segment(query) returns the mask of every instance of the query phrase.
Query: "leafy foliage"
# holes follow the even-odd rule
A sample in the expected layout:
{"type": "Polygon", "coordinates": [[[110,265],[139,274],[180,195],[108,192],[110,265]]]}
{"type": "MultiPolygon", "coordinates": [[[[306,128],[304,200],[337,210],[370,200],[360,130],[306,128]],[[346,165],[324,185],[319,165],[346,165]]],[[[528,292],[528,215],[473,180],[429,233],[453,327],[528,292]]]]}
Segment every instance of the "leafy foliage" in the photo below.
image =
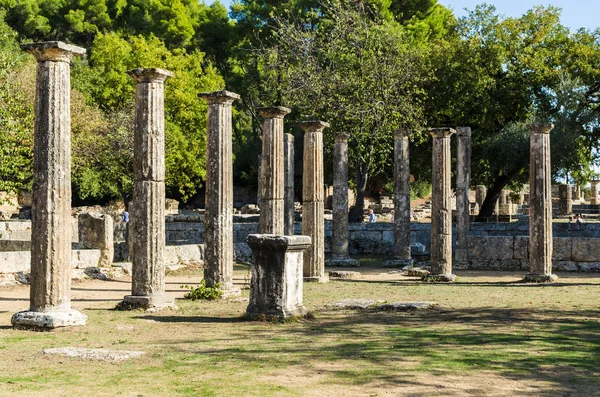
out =
{"type": "Polygon", "coordinates": [[[197,287],[183,286],[180,288],[189,289],[189,292],[184,295],[184,299],[189,299],[193,301],[198,300],[215,300],[220,298],[223,294],[223,292],[220,288],[220,284],[216,283],[214,287],[206,287],[206,281],[202,280],[197,287]]]}

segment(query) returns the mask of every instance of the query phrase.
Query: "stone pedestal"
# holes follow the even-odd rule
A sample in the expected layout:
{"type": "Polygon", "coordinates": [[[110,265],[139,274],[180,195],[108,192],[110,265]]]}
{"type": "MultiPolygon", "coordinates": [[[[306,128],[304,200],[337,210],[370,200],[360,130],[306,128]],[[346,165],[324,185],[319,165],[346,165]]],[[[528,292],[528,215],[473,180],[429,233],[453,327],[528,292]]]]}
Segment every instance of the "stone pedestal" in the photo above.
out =
{"type": "Polygon", "coordinates": [[[568,215],[572,213],[572,190],[570,185],[559,185],[559,215],[568,215]]]}
{"type": "Polygon", "coordinates": [[[259,114],[265,119],[262,125],[262,147],[260,181],[259,190],[261,206],[260,212],[259,233],[264,234],[271,234],[284,235],[284,229],[284,157],[284,118],[291,110],[284,107],[267,107],[258,109],[259,114]]]}
{"type": "Polygon", "coordinates": [[[113,263],[114,253],[114,223],[113,219],[110,215],[89,213],[81,213],[78,218],[78,235],[79,246],[85,249],[91,248],[100,250],[100,260],[99,267],[108,267],[113,263]]]}
{"type": "Polygon", "coordinates": [[[590,181],[590,204],[594,205],[598,205],[599,204],[598,193],[598,185],[600,182],[600,180],[594,180],[590,181]]]}
{"type": "Polygon", "coordinates": [[[302,194],[303,198],[302,219],[302,234],[310,237],[312,243],[304,256],[304,281],[328,282],[328,278],[325,274],[324,267],[324,188],[323,163],[323,129],[329,127],[328,123],[315,120],[310,120],[299,123],[304,132],[303,175],[303,183],[302,194]]]}
{"type": "Polygon", "coordinates": [[[471,131],[470,127],[457,127],[457,159],[456,192],[457,223],[456,232],[456,249],[455,254],[457,262],[466,262],[468,259],[468,237],[470,226],[469,186],[470,182],[471,156],[471,131]]]}
{"type": "Polygon", "coordinates": [[[454,281],[455,277],[452,273],[452,223],[451,215],[452,211],[451,204],[451,162],[450,137],[456,130],[449,128],[437,128],[429,131],[433,139],[432,174],[432,210],[431,233],[431,273],[437,280],[449,282],[454,281]]]}
{"type": "Polygon", "coordinates": [[[205,206],[204,230],[205,248],[205,262],[204,277],[207,286],[212,287],[219,285],[226,295],[238,294],[239,290],[233,288],[233,186],[232,133],[232,102],[240,98],[238,94],[223,90],[215,92],[198,94],[208,102],[207,139],[207,154],[205,206]]]}
{"type": "Polygon", "coordinates": [[[478,205],[480,209],[485,199],[487,193],[487,189],[486,186],[482,185],[477,185],[475,190],[476,202],[478,205]]]}
{"type": "Polygon", "coordinates": [[[359,266],[359,262],[349,257],[349,252],[348,248],[349,240],[348,217],[348,140],[349,134],[345,132],[336,132],[335,137],[333,160],[333,197],[332,201],[333,213],[333,225],[331,245],[332,258],[326,262],[328,266],[359,266]]]}
{"type": "Polygon", "coordinates": [[[72,57],[85,54],[85,49],[60,42],[45,42],[22,45],[23,50],[33,54],[37,61],[34,137],[32,225],[30,310],[16,313],[10,321],[15,328],[41,330],[66,326],[85,325],[87,316],[72,308],[70,296],[71,280],[71,185],[70,62],[72,57]]]}
{"type": "Polygon", "coordinates": [[[309,236],[284,236],[260,234],[250,234],[247,241],[252,250],[253,262],[249,304],[246,312],[249,317],[285,318],[305,315],[307,312],[303,304],[303,252],[310,247],[311,242],[309,236]]]}
{"type": "Polygon", "coordinates": [[[284,234],[290,236],[294,236],[294,155],[294,136],[291,134],[284,134],[284,212],[284,234]]]}
{"type": "Polygon", "coordinates": [[[394,249],[392,262],[396,266],[406,266],[412,263],[410,243],[410,230],[411,220],[410,197],[410,172],[409,149],[409,139],[410,131],[404,129],[394,131],[394,234],[394,249]]]}
{"type": "Polygon", "coordinates": [[[530,273],[525,276],[525,281],[532,282],[551,282],[558,278],[552,274],[552,262],[553,244],[552,221],[551,176],[550,132],[554,124],[531,124],[530,129],[530,197],[529,222],[530,236],[529,243],[530,273]]]}
{"type": "Polygon", "coordinates": [[[165,180],[164,147],[165,143],[164,130],[164,81],[173,75],[170,71],[153,68],[135,69],[127,73],[136,81],[136,98],[134,144],[134,187],[131,214],[131,229],[133,245],[132,266],[132,294],[124,297],[122,308],[140,308],[158,310],[168,307],[175,307],[173,298],[165,294],[165,265],[164,260],[165,238],[165,180]]]}

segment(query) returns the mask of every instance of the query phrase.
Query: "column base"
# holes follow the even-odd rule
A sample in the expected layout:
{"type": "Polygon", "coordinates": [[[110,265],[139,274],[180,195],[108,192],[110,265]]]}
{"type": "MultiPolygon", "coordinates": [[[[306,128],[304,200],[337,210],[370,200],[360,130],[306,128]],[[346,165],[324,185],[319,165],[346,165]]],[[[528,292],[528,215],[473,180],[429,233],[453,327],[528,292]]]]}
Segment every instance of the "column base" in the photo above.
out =
{"type": "Polygon", "coordinates": [[[117,305],[117,309],[124,310],[129,310],[142,309],[150,311],[157,311],[165,309],[178,309],[174,302],[174,298],[163,294],[158,294],[156,295],[145,295],[139,296],[131,295],[125,296],[122,302],[117,305]]]}
{"type": "Polygon", "coordinates": [[[74,309],[70,309],[68,310],[46,312],[26,311],[19,312],[13,315],[11,319],[11,323],[15,329],[31,330],[38,331],[48,331],[55,328],[73,326],[85,326],[88,316],[74,309]]]}
{"type": "Polygon", "coordinates": [[[385,267],[395,267],[402,268],[408,266],[413,266],[415,262],[414,261],[413,259],[400,259],[394,258],[385,261],[382,266],[385,267]]]}
{"type": "Polygon", "coordinates": [[[423,280],[425,281],[432,282],[441,282],[450,283],[455,281],[457,277],[456,275],[448,273],[449,274],[429,274],[431,275],[424,276],[423,280]]]}
{"type": "Polygon", "coordinates": [[[231,298],[235,297],[239,297],[241,294],[241,290],[237,288],[230,288],[226,290],[223,290],[223,295],[220,297],[223,299],[231,298]]]}
{"type": "Polygon", "coordinates": [[[357,260],[353,259],[349,257],[334,257],[325,261],[325,266],[328,267],[359,267],[361,263],[357,260]]]}
{"type": "Polygon", "coordinates": [[[541,274],[527,273],[524,278],[523,281],[527,283],[550,283],[555,281],[558,280],[558,276],[557,276],[553,274],[541,274]]]}
{"type": "Polygon", "coordinates": [[[249,306],[246,312],[245,317],[251,320],[266,320],[277,319],[281,320],[302,317],[309,313],[306,308],[302,305],[298,305],[298,306],[276,310],[260,310],[256,307],[251,307],[249,306]]]}
{"type": "Polygon", "coordinates": [[[303,281],[306,282],[312,282],[325,283],[329,282],[329,277],[328,275],[323,275],[325,276],[304,277],[303,276],[303,281]]]}

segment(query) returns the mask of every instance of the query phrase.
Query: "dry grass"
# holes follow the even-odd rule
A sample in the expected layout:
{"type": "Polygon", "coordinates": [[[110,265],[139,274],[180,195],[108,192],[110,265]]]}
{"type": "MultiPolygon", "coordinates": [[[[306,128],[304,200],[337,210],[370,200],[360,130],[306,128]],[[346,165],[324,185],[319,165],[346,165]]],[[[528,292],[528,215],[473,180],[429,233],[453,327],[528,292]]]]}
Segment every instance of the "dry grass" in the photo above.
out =
{"type": "MultiPolygon", "coordinates": [[[[600,294],[600,275],[562,274],[558,283],[551,285],[529,285],[517,283],[522,274],[498,272],[461,272],[459,282],[453,285],[430,284],[388,273],[385,269],[366,267],[363,279],[305,285],[305,304],[316,318],[281,324],[241,321],[247,302],[200,302],[178,301],[179,310],[151,314],[140,311],[126,312],[108,310],[126,294],[129,287],[127,280],[112,282],[88,281],[73,285],[73,305],[89,315],[88,326],[45,333],[17,331],[8,326],[12,312],[26,305],[27,287],[0,289],[0,378],[0,395],[47,396],[95,395],[100,396],[316,396],[397,396],[600,396],[600,325],[598,321],[600,294]],[[324,305],[344,298],[366,298],[393,301],[435,300],[441,304],[441,310],[409,313],[368,313],[327,311],[324,305]],[[65,346],[146,351],[142,358],[119,364],[86,361],[41,355],[41,349],[65,346]]],[[[172,294],[184,295],[179,285],[197,283],[198,276],[180,274],[168,279],[168,289],[172,294]]],[[[238,266],[235,279],[241,283],[247,275],[247,269],[238,266]]]]}

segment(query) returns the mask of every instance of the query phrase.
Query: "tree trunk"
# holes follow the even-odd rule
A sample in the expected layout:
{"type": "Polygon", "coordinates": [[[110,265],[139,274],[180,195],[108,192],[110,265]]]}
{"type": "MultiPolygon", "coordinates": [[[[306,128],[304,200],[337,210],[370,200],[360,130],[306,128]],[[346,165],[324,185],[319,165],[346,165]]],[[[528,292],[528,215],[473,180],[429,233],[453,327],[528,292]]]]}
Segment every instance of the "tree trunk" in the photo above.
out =
{"type": "Polygon", "coordinates": [[[357,194],[355,206],[350,209],[349,216],[349,221],[356,223],[362,223],[364,216],[364,203],[365,193],[368,177],[368,173],[362,173],[357,166],[356,177],[357,185],[357,194]]]}
{"type": "Polygon", "coordinates": [[[484,217],[488,218],[492,216],[494,209],[499,198],[502,190],[507,184],[511,181],[512,177],[504,175],[502,175],[495,179],[493,184],[488,190],[486,196],[482,205],[479,212],[478,217],[484,217]]]}

